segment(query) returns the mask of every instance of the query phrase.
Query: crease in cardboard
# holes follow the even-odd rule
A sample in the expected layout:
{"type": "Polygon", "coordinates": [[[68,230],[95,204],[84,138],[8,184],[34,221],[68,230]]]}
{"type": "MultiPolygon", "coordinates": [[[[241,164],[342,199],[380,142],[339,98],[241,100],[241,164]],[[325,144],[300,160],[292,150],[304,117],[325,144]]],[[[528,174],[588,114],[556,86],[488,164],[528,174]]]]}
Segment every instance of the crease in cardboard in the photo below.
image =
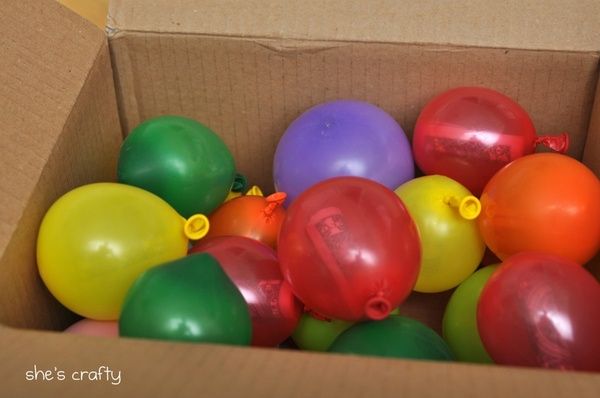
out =
{"type": "Polygon", "coordinates": [[[295,40],[283,39],[279,40],[271,39],[247,39],[250,41],[267,50],[279,55],[313,54],[315,54],[326,51],[331,50],[350,45],[350,43],[339,42],[335,44],[329,41],[323,42],[317,42],[301,40],[295,40]]]}
{"type": "Polygon", "coordinates": [[[139,84],[134,75],[134,68],[132,67],[131,52],[129,48],[125,51],[119,51],[119,54],[126,54],[125,58],[116,56],[115,51],[115,44],[117,40],[126,42],[121,44],[128,47],[126,40],[119,40],[122,36],[116,35],[120,32],[117,31],[115,36],[113,36],[109,46],[113,77],[117,99],[119,104],[118,108],[120,124],[123,138],[129,133],[128,128],[129,124],[128,115],[139,121],[141,110],[137,98],[139,98],[139,84]],[[129,91],[129,95],[125,94],[129,91]]]}
{"type": "Polygon", "coordinates": [[[600,50],[575,50],[545,49],[522,47],[464,44],[458,44],[447,42],[388,41],[374,40],[349,40],[337,39],[286,38],[273,36],[262,36],[231,34],[221,34],[190,32],[179,32],[155,30],[146,30],[124,29],[107,24],[105,31],[108,37],[109,41],[135,35],[185,36],[220,39],[234,39],[251,41],[275,52],[301,52],[302,48],[306,48],[308,53],[334,49],[355,44],[373,44],[397,46],[411,46],[418,47],[425,52],[456,53],[472,50],[495,50],[508,52],[523,51],[547,54],[552,53],[585,55],[596,58],[600,57],[600,50]]]}

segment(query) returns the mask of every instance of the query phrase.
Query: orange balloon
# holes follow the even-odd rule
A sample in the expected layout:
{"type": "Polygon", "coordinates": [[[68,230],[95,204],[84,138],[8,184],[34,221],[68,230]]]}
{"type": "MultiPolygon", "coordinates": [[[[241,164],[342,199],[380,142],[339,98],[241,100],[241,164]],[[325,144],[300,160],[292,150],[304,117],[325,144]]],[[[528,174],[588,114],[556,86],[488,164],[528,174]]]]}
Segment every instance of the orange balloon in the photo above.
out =
{"type": "Polygon", "coordinates": [[[229,236],[241,236],[257,240],[273,248],[277,248],[277,237],[283,221],[285,217],[285,211],[282,205],[286,198],[286,194],[282,192],[278,192],[266,197],[249,195],[235,198],[224,203],[209,217],[210,225],[210,229],[206,237],[229,236]]]}
{"type": "Polygon", "coordinates": [[[487,246],[502,260],[514,254],[524,251],[534,251],[561,256],[582,265],[590,260],[600,248],[600,182],[593,172],[580,162],[567,156],[553,153],[540,153],[523,157],[512,162],[499,171],[487,184],[481,198],[482,211],[478,219],[480,230],[487,246]]]}

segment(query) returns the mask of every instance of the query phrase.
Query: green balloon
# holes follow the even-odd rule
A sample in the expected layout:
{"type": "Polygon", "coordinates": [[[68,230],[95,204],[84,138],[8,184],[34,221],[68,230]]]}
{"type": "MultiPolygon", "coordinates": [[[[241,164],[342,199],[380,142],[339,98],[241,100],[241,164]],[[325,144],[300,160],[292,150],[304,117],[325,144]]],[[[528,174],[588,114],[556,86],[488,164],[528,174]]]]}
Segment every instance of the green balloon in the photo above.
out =
{"type": "Polygon", "coordinates": [[[194,120],[179,116],[161,116],[146,121],[137,126],[123,142],[120,153],[117,172],[119,182],[139,187],[151,192],[165,200],[183,216],[187,218],[195,214],[209,214],[225,200],[234,181],[235,167],[232,155],[222,140],[210,129],[194,120]]]}
{"type": "Polygon", "coordinates": [[[354,324],[353,323],[340,320],[323,320],[317,319],[305,312],[301,317],[297,326],[292,335],[292,338],[298,347],[303,350],[318,351],[327,351],[336,338],[343,332],[354,324]]]}
{"type": "Polygon", "coordinates": [[[329,352],[400,358],[434,360],[454,360],[451,350],[441,337],[431,329],[418,321],[403,316],[393,315],[383,320],[358,323],[348,329],[337,338],[330,348],[329,352]]]}
{"type": "Polygon", "coordinates": [[[487,353],[481,340],[478,331],[476,314],[478,301],[483,288],[492,274],[498,267],[498,265],[490,265],[479,270],[474,273],[467,279],[459,285],[452,295],[448,303],[444,314],[443,323],[443,334],[444,338],[455,354],[459,361],[482,363],[493,363],[493,361],[487,353]]]}
{"type": "Polygon", "coordinates": [[[244,298],[222,269],[219,263],[210,254],[198,253],[153,268],[143,273],[131,287],[126,297],[119,321],[120,336],[193,342],[205,342],[240,345],[249,345],[251,340],[251,320],[244,298]]]}

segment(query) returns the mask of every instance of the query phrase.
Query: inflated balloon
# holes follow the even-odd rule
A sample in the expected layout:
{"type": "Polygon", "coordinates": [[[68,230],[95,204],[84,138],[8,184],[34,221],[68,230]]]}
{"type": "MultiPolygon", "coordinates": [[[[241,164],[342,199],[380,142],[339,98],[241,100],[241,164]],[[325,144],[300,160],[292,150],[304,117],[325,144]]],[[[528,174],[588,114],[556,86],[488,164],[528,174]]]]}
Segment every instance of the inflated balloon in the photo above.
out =
{"type": "Polygon", "coordinates": [[[337,176],[356,176],[371,179],[393,189],[414,177],[414,166],[410,145],[402,128],[392,117],[380,108],[365,102],[349,100],[339,100],[321,104],[311,108],[298,117],[287,129],[278,144],[274,160],[274,181],[277,190],[288,193],[288,206],[301,193],[318,182],[337,176]]]}
{"type": "Polygon", "coordinates": [[[95,183],[76,188],[59,198],[46,213],[39,230],[37,245],[37,259],[39,271],[42,279],[54,297],[69,309],[85,317],[98,320],[114,320],[118,319],[124,297],[130,286],[143,271],[158,264],[185,256],[188,248],[188,239],[199,239],[205,235],[208,224],[207,218],[201,215],[192,216],[187,222],[178,213],[159,197],[136,187],[114,183],[95,183]]]}
{"type": "Polygon", "coordinates": [[[477,311],[479,333],[486,349],[495,362],[508,365],[540,367],[567,370],[600,371],[600,284],[586,269],[571,261],[557,256],[532,252],[524,252],[508,258],[491,277],[481,293],[477,311]]]}
{"type": "Polygon", "coordinates": [[[453,360],[452,352],[442,338],[434,331],[418,321],[403,316],[393,315],[381,321],[357,323],[342,333],[334,342],[330,348],[329,352],[388,357],[448,361],[453,360]]]}
{"type": "Polygon", "coordinates": [[[479,215],[481,208],[479,201],[467,189],[457,182],[445,176],[434,175],[417,178],[402,185],[395,191],[409,211],[419,230],[422,248],[420,273],[415,286],[415,291],[428,293],[445,291],[458,285],[473,273],[481,261],[486,248],[475,220],[479,215]]]}
{"type": "Polygon", "coordinates": [[[483,363],[491,363],[493,362],[482,343],[479,334],[477,324],[477,306],[481,292],[489,278],[498,267],[498,265],[491,265],[477,271],[462,283],[453,293],[449,300],[444,313],[443,322],[443,337],[448,344],[459,361],[483,363]]]}
{"type": "Polygon", "coordinates": [[[236,198],[226,202],[217,209],[209,218],[211,227],[208,233],[207,237],[227,236],[241,236],[257,240],[271,247],[276,248],[277,244],[277,237],[283,221],[285,217],[285,211],[282,205],[286,197],[285,193],[279,192],[266,197],[251,195],[247,195],[236,198]]]}
{"type": "Polygon", "coordinates": [[[288,283],[283,280],[277,256],[273,249],[255,240],[243,237],[229,236],[203,239],[194,246],[190,253],[206,252],[216,258],[226,273],[242,294],[248,306],[253,326],[252,345],[261,346],[276,346],[290,336],[296,327],[302,311],[302,305],[295,297],[288,283]]]}
{"type": "Polygon", "coordinates": [[[408,296],[414,286],[419,271],[420,253],[420,242],[416,227],[404,205],[394,193],[378,183],[363,178],[351,177],[337,177],[318,184],[301,194],[289,209],[279,236],[278,253],[284,276],[292,286],[294,292],[308,308],[328,318],[352,321],[363,319],[383,319],[408,296]]]}
{"type": "Polygon", "coordinates": [[[215,259],[210,254],[198,253],[151,269],[142,274],[128,292],[119,321],[119,331],[121,336],[192,342],[204,342],[241,345],[248,345],[251,340],[252,327],[249,313],[243,297],[215,259]]]}
{"type": "Polygon", "coordinates": [[[87,319],[83,319],[67,328],[64,332],[67,333],[99,337],[119,337],[118,328],[118,321],[99,321],[87,319]]]}
{"type": "Polygon", "coordinates": [[[416,122],[413,139],[413,148],[416,163],[425,174],[438,174],[447,176],[461,183],[474,194],[479,196],[485,185],[494,174],[504,166],[519,157],[533,153],[537,145],[542,144],[556,151],[565,152],[568,147],[568,136],[564,133],[559,136],[537,136],[532,122],[525,110],[510,98],[496,91],[481,87],[460,87],[445,92],[432,99],[423,109],[416,122]]]}
{"type": "Polygon", "coordinates": [[[127,137],[121,147],[118,165],[118,178],[120,182],[139,187],[154,193],[165,200],[183,216],[188,217],[196,213],[209,214],[225,200],[234,181],[235,170],[233,157],[223,141],[210,129],[194,120],[179,116],[160,116],[146,121],[137,126],[127,137]]]}
{"type": "Polygon", "coordinates": [[[298,347],[303,350],[314,351],[327,351],[338,336],[354,324],[354,323],[340,320],[322,319],[318,319],[307,313],[303,313],[298,324],[292,335],[292,338],[298,347]]]}
{"type": "Polygon", "coordinates": [[[590,260],[600,249],[600,182],[593,172],[580,162],[564,155],[544,153],[526,156],[511,163],[495,175],[486,187],[481,198],[482,211],[478,221],[481,233],[487,246],[501,259],[523,251],[537,251],[561,256],[582,265],[590,260]]]}

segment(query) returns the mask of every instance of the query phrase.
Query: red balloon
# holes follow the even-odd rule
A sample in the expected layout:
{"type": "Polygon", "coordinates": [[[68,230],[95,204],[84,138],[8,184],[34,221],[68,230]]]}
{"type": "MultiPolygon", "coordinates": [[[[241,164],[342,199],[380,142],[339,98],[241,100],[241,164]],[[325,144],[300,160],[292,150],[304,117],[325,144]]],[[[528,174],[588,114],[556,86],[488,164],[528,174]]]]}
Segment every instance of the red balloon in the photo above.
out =
{"type": "Polygon", "coordinates": [[[286,194],[282,192],[278,192],[266,197],[250,195],[238,197],[224,203],[214,212],[209,216],[210,228],[206,237],[227,236],[242,236],[257,240],[276,249],[277,240],[277,236],[285,215],[285,211],[282,205],[286,198],[286,194]]]}
{"type": "Polygon", "coordinates": [[[311,309],[329,318],[353,321],[367,318],[374,319],[383,319],[409,295],[416,281],[420,264],[420,239],[415,225],[403,203],[392,191],[373,181],[356,177],[336,177],[317,184],[300,195],[292,204],[280,232],[278,253],[285,278],[291,285],[296,295],[311,309]]]}
{"type": "Polygon", "coordinates": [[[479,196],[489,179],[505,165],[522,156],[533,153],[537,144],[543,144],[556,151],[565,152],[568,147],[568,136],[564,133],[556,137],[543,136],[537,137],[533,123],[524,109],[509,97],[490,89],[479,87],[460,87],[445,92],[432,99],[421,112],[415,126],[413,140],[413,150],[416,163],[425,174],[438,174],[447,176],[459,182],[469,189],[474,195],[479,196]]]}
{"type": "Polygon", "coordinates": [[[190,253],[206,252],[215,257],[229,277],[238,288],[244,297],[248,305],[253,327],[252,345],[273,347],[279,344],[291,335],[299,320],[302,310],[302,305],[295,297],[290,286],[283,279],[275,251],[266,245],[248,238],[230,236],[228,237],[206,238],[200,241],[191,249],[190,253]]]}
{"type": "Polygon", "coordinates": [[[600,285],[590,273],[574,262],[552,255],[524,251],[507,259],[487,282],[480,297],[477,315],[479,332],[488,354],[499,364],[530,366],[568,370],[600,371],[600,285]]]}

